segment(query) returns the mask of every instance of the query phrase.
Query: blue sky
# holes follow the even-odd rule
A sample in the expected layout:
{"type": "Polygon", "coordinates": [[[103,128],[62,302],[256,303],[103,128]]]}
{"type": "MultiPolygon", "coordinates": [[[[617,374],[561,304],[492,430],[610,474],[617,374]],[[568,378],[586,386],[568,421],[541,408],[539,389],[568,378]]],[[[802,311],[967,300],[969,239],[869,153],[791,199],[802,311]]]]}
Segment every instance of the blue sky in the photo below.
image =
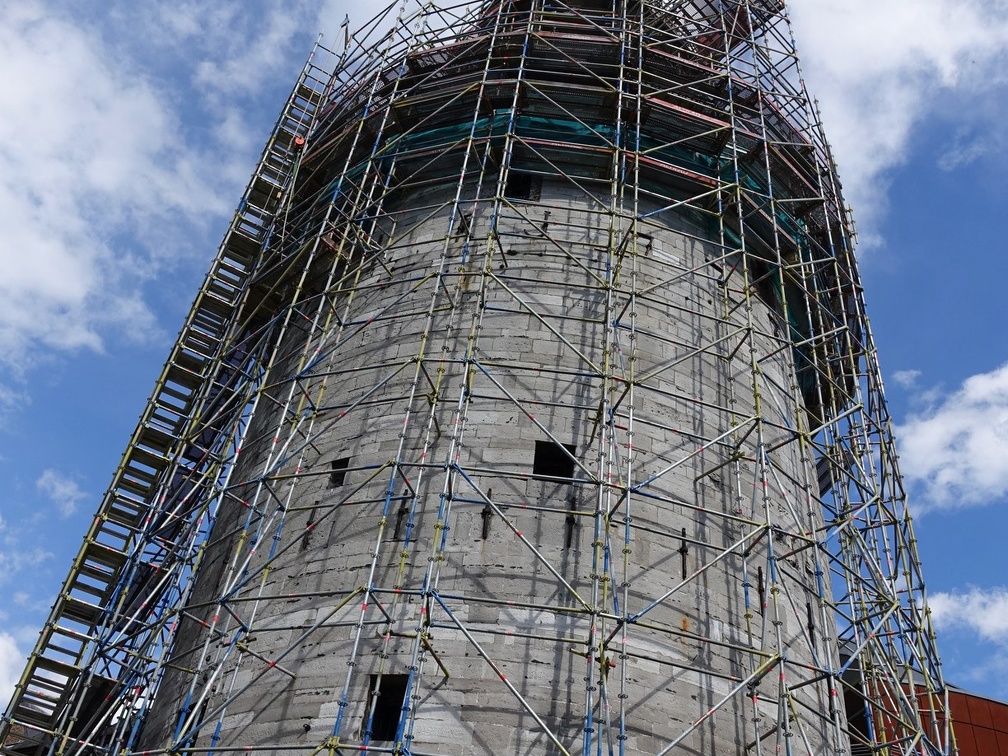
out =
{"type": "MultiPolygon", "coordinates": [[[[359,24],[371,14],[366,0],[280,3],[192,0],[155,6],[115,0],[99,4],[0,0],[0,310],[0,707],[6,701],[145,401],[272,123],[319,29],[336,33],[345,13],[359,24]]],[[[1008,579],[1004,543],[1008,527],[1008,252],[1005,232],[1008,161],[1008,6],[973,0],[791,0],[792,13],[809,87],[818,98],[859,228],[862,272],[913,509],[948,680],[962,687],[1008,701],[1008,579]]]]}

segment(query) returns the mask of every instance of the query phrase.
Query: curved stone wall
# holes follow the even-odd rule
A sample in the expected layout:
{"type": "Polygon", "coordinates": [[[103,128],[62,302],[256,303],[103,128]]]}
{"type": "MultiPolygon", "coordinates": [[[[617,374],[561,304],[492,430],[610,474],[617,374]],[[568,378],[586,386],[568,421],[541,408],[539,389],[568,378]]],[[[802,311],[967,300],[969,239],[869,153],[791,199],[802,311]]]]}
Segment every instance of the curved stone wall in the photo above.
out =
{"type": "MultiPolygon", "coordinates": [[[[194,745],[309,753],[336,733],[346,748],[392,749],[397,736],[417,754],[581,753],[584,742],[611,742],[627,753],[743,754],[778,721],[778,685],[790,685],[795,707],[829,710],[829,685],[815,679],[834,629],[820,620],[816,562],[806,537],[821,525],[808,507],[811,470],[796,437],[801,417],[791,348],[779,315],[745,290],[745,262],[694,218],[655,207],[636,216],[604,206],[570,182],[546,178],[534,198],[464,199],[465,221],[452,221],[453,193],[443,190],[420,191],[384,216],[381,255],[337,268],[344,279],[329,285],[325,336],[305,346],[305,330],[291,326],[250,428],[176,647],[178,668],[196,667],[200,658],[219,672],[213,681],[170,670],[146,729],[151,748],[173,728],[189,688],[207,720],[194,745]]],[[[794,732],[817,753],[831,753],[829,731],[794,732]]]]}

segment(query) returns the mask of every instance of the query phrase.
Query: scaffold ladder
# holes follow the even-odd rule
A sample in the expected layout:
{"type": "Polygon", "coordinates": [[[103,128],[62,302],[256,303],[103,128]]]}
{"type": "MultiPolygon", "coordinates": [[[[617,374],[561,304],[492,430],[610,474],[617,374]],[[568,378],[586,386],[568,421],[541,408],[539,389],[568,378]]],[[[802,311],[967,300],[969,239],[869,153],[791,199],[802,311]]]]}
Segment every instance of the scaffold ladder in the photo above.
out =
{"type": "MultiPolygon", "coordinates": [[[[226,233],[80,549],[61,588],[0,724],[0,745],[19,740],[16,753],[63,753],[67,734],[75,734],[77,713],[70,704],[83,698],[82,685],[93,685],[109,707],[115,696],[115,680],[105,679],[93,668],[104,628],[112,627],[119,602],[111,600],[128,587],[137,562],[154,549],[165,553],[175,545],[162,543],[152,548],[148,524],[155,519],[167,491],[204,459],[210,450],[205,438],[206,404],[222,407],[229,397],[222,396],[236,379],[226,374],[237,372],[225,359],[229,340],[237,337],[238,319],[248,299],[254,271],[268,263],[263,258],[305,142],[329,94],[330,74],[314,63],[317,53],[328,51],[317,43],[278,119],[226,233]]],[[[239,416],[244,407],[235,405],[229,412],[239,416]]],[[[129,659],[119,659],[120,670],[127,668],[129,659]]]]}

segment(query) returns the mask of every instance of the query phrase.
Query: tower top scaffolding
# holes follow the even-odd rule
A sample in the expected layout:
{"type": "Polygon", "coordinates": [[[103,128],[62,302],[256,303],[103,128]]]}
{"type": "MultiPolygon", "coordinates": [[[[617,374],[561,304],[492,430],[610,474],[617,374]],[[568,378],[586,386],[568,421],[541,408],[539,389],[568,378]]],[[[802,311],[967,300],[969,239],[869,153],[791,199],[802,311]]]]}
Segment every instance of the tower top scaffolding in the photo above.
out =
{"type": "Polygon", "coordinates": [[[0,724],[5,753],[132,753],[162,747],[175,754],[246,748],[296,752],[427,752],[424,707],[481,663],[546,753],[673,753],[723,750],[723,721],[747,723],[736,737],[738,752],[952,754],[954,746],[922,578],[839,180],[801,74],[783,1],[491,0],[480,3],[387,7],[332,52],[318,45],[295,84],[0,724]],[[587,661],[577,727],[543,707],[529,678],[530,649],[551,649],[558,670],[574,656],[587,661]],[[314,706],[299,736],[280,719],[266,736],[235,725],[267,688],[314,706]],[[694,693],[698,708],[643,734],[633,717],[675,685],[647,688],[651,666],[694,693]],[[306,654],[317,644],[343,663],[324,692],[313,682],[306,654]],[[507,580],[468,566],[492,545],[515,557],[507,580]],[[386,732],[381,693],[402,684],[401,708],[386,732]],[[521,444],[535,438],[535,462],[526,470],[521,444]],[[501,651],[516,639],[528,648],[520,661],[501,651]],[[369,544],[358,554],[342,532],[369,544]]]}

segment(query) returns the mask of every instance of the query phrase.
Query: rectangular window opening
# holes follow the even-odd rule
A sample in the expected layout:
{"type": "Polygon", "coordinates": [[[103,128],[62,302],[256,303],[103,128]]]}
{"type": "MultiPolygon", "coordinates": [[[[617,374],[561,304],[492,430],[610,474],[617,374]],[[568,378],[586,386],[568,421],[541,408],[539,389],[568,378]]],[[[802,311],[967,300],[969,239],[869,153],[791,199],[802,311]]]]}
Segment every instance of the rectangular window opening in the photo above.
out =
{"type": "Polygon", "coordinates": [[[533,475],[537,477],[543,477],[572,479],[574,475],[574,456],[576,452],[576,446],[569,444],[560,444],[550,441],[536,441],[533,465],[533,475]]]}
{"type": "Polygon", "coordinates": [[[405,701],[409,676],[405,674],[385,674],[380,676],[380,689],[376,692],[379,681],[379,675],[371,674],[370,679],[369,700],[375,700],[370,736],[372,741],[381,741],[390,742],[395,740],[398,727],[405,701]]]}
{"type": "Polygon", "coordinates": [[[345,482],[346,473],[349,466],[350,458],[349,456],[330,461],[329,488],[335,488],[343,485],[345,482]]]}
{"type": "Polygon", "coordinates": [[[542,176],[519,172],[511,170],[508,174],[504,194],[507,198],[535,201],[539,201],[541,197],[542,176]]]}

